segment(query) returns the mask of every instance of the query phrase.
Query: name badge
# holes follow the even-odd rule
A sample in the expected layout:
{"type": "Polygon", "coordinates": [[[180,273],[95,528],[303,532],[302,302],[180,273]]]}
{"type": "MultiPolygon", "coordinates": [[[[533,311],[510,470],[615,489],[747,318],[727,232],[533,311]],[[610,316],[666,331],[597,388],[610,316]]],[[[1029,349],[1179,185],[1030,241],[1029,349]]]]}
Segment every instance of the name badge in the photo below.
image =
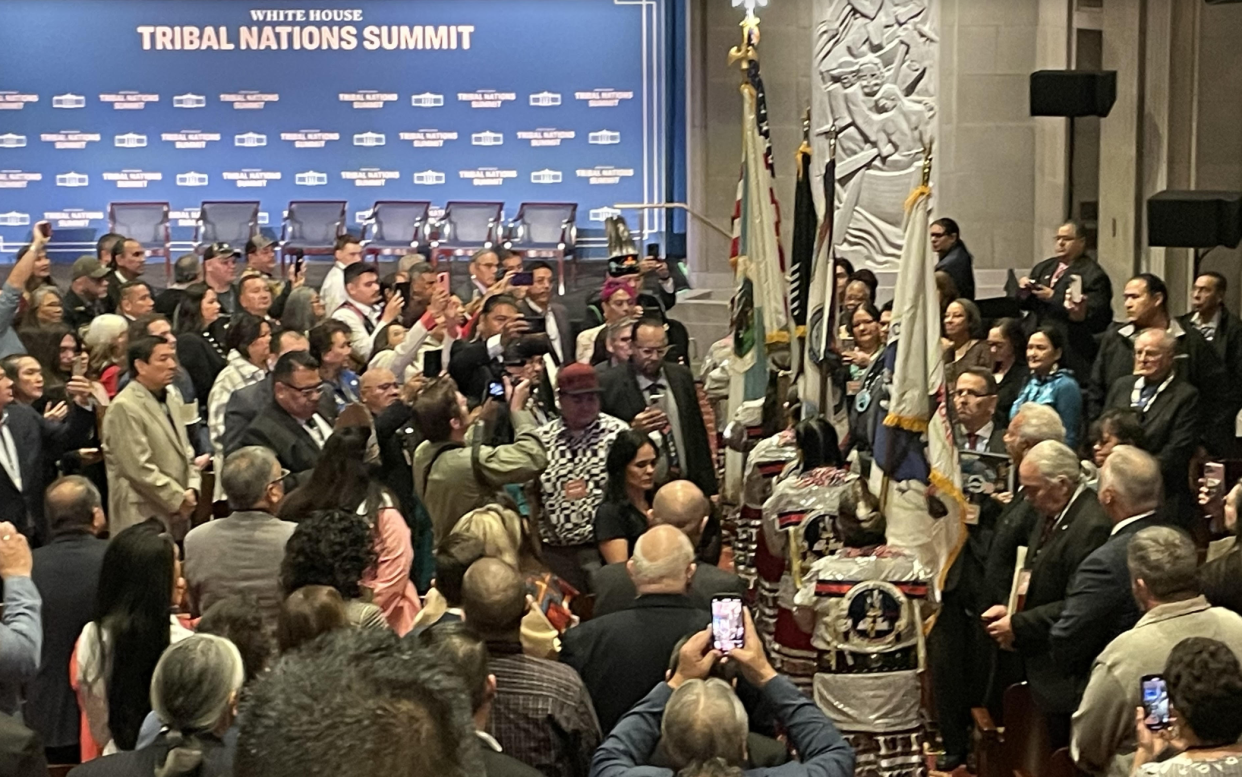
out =
{"type": "Polygon", "coordinates": [[[575,480],[567,481],[564,486],[564,496],[566,500],[578,500],[588,497],[589,491],[586,479],[575,479],[575,480]]]}

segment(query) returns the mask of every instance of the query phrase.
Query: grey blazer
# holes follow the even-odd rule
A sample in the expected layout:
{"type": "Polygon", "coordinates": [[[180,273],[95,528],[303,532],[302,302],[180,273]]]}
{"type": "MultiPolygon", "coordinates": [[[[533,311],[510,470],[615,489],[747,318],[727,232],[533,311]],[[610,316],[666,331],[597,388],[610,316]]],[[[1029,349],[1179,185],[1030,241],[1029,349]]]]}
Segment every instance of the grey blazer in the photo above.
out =
{"type": "Polygon", "coordinates": [[[253,511],[238,511],[227,517],[210,521],[191,530],[184,539],[184,572],[193,611],[200,615],[217,601],[235,595],[248,595],[252,597],[266,620],[274,626],[282,599],[278,581],[286,543],[297,525],[265,512],[253,511]]]}

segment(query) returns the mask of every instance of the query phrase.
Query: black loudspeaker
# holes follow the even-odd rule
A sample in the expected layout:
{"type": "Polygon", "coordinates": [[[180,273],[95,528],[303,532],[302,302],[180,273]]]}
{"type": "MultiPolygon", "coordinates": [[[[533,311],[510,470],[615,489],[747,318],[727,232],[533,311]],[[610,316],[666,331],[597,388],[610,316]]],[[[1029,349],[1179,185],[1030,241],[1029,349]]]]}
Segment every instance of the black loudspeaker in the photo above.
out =
{"type": "Polygon", "coordinates": [[[1032,116],[1054,116],[1065,117],[1094,116],[1107,117],[1116,99],[1116,71],[1045,70],[1032,73],[1030,77],[1030,112],[1032,116]]]}
{"type": "Polygon", "coordinates": [[[1166,190],[1150,197],[1147,202],[1148,246],[1158,247],[1208,248],[1218,246],[1236,247],[1242,239],[1242,192],[1214,191],[1186,191],[1166,190]]]}

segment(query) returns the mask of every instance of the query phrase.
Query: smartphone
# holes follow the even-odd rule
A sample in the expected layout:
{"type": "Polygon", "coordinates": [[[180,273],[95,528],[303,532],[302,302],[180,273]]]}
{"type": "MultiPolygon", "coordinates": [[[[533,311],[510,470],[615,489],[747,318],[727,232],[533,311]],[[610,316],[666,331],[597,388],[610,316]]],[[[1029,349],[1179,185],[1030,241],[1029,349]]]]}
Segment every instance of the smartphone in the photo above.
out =
{"type": "Polygon", "coordinates": [[[736,595],[716,595],[711,598],[711,626],[714,649],[726,654],[732,650],[743,646],[745,637],[744,618],[741,598],[736,595]]]}
{"type": "Polygon", "coordinates": [[[1168,728],[1170,720],[1169,709],[1170,705],[1167,684],[1162,675],[1146,675],[1141,678],[1141,696],[1145,715],[1144,723],[1149,730],[1156,731],[1168,728]]]}
{"type": "Polygon", "coordinates": [[[81,377],[86,375],[88,365],[89,355],[84,352],[75,357],[73,361],[72,372],[72,377],[81,377]]]}
{"type": "Polygon", "coordinates": [[[1070,303],[1077,304],[1082,301],[1082,278],[1078,275],[1072,275],[1070,281],[1068,292],[1070,303]]]}
{"type": "Polygon", "coordinates": [[[404,301],[409,299],[409,294],[411,285],[410,281],[406,281],[395,284],[394,289],[396,296],[404,301]]]}
{"type": "Polygon", "coordinates": [[[503,400],[505,396],[505,388],[502,381],[491,381],[488,386],[488,394],[490,397],[503,400]]]}
{"type": "Polygon", "coordinates": [[[50,239],[52,235],[52,227],[49,221],[44,220],[37,223],[36,226],[42,236],[46,239],[50,239]]]}
{"type": "Polygon", "coordinates": [[[299,275],[303,271],[304,263],[304,250],[299,248],[290,249],[294,260],[295,275],[299,275]]]}
{"type": "MultiPolygon", "coordinates": [[[[449,285],[449,272],[441,272],[437,274],[437,285],[447,293],[451,293],[449,285]]],[[[469,301],[466,300],[462,302],[469,301]]]]}
{"type": "Polygon", "coordinates": [[[840,344],[840,350],[843,352],[855,350],[856,346],[856,340],[852,337],[842,337],[840,344]]]}
{"type": "Polygon", "coordinates": [[[423,376],[430,379],[438,377],[442,371],[442,360],[443,352],[440,350],[427,351],[423,356],[423,376]]]}
{"type": "Polygon", "coordinates": [[[533,272],[515,272],[510,279],[510,286],[517,287],[528,287],[533,285],[533,272]]]}
{"type": "Polygon", "coordinates": [[[658,243],[648,243],[646,247],[646,255],[648,258],[659,259],[660,255],[660,247],[658,243]]]}
{"type": "Polygon", "coordinates": [[[544,317],[532,316],[523,316],[527,326],[527,334],[546,334],[547,328],[546,320],[544,317]]]}

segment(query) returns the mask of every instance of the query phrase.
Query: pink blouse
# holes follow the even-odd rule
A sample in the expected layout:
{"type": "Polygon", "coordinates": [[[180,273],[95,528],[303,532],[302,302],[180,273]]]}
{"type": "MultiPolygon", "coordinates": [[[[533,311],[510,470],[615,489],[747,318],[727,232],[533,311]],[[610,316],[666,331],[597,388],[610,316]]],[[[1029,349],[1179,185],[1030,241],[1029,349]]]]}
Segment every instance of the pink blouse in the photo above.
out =
{"type": "Polygon", "coordinates": [[[381,608],[389,625],[399,636],[403,636],[412,628],[414,620],[421,607],[416,589],[409,576],[413,560],[413,554],[410,529],[400,511],[386,501],[376,517],[376,549],[378,560],[374,573],[368,575],[361,581],[362,585],[372,590],[374,603],[381,608]]]}

